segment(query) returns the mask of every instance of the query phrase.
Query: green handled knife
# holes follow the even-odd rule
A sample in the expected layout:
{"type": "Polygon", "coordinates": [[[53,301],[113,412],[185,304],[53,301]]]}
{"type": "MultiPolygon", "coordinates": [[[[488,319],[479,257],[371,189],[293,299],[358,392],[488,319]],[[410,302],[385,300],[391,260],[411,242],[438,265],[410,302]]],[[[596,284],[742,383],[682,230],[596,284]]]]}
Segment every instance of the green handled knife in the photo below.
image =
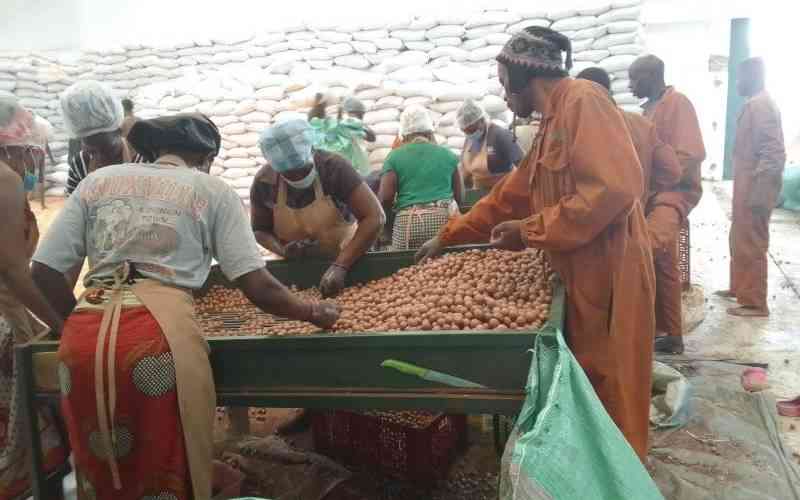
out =
{"type": "Polygon", "coordinates": [[[416,376],[425,380],[435,382],[454,387],[469,388],[486,388],[485,386],[457,377],[433,370],[421,367],[408,363],[392,359],[388,359],[381,362],[381,367],[394,369],[408,375],[416,376]]]}

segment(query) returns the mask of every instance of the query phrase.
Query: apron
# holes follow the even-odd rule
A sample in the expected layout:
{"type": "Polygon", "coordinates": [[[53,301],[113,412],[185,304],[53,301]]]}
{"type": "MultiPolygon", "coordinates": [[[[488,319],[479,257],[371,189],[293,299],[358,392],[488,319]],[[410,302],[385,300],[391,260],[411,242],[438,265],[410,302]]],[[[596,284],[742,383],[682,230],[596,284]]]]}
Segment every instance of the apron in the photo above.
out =
{"type": "Polygon", "coordinates": [[[489,130],[485,133],[480,151],[474,154],[470,149],[468,142],[465,143],[462,152],[461,163],[465,179],[471,179],[473,188],[489,190],[508,173],[492,174],[488,168],[488,142],[489,130]]]}
{"type": "MultiPolygon", "coordinates": [[[[156,280],[139,279],[131,285],[127,285],[129,269],[127,265],[117,272],[111,298],[104,306],[95,359],[95,385],[100,433],[113,476],[118,482],[118,470],[112,447],[113,440],[110,422],[114,422],[115,390],[115,348],[120,316],[126,290],[132,292],[141,304],[146,307],[159,324],[171,350],[175,369],[177,393],[182,428],[189,466],[194,498],[203,500],[212,498],[211,485],[213,450],[213,430],[216,402],[216,393],[209,360],[209,347],[195,318],[193,297],[188,290],[162,284],[156,280]],[[104,383],[104,367],[108,368],[108,395],[104,383]],[[111,415],[107,414],[106,407],[110,409],[111,415]],[[108,343],[107,357],[105,347],[108,343]]],[[[175,166],[186,166],[179,157],[168,155],[158,159],[156,163],[175,166]]],[[[89,288],[84,293],[80,301],[97,288],[89,288]]]]}
{"type": "Polygon", "coordinates": [[[287,204],[287,184],[281,180],[279,175],[278,181],[279,187],[276,206],[273,211],[275,233],[281,242],[288,242],[309,239],[318,241],[321,255],[328,258],[335,258],[341,250],[352,238],[356,231],[357,223],[347,223],[331,198],[323,193],[321,182],[318,176],[314,181],[315,200],[306,207],[298,209],[290,208],[287,204]]]}

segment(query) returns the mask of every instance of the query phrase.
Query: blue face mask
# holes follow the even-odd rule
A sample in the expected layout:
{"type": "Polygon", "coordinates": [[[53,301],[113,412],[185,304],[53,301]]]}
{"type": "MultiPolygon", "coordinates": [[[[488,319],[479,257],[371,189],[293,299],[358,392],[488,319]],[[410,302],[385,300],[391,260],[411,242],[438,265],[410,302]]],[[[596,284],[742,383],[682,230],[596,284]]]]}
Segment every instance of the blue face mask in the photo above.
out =
{"type": "Polygon", "coordinates": [[[482,140],[486,130],[485,127],[482,127],[477,130],[471,134],[466,135],[467,140],[474,143],[479,141],[482,140]]]}
{"type": "Polygon", "coordinates": [[[298,189],[306,189],[310,187],[313,183],[317,176],[317,172],[315,167],[312,167],[308,174],[303,178],[297,181],[293,181],[288,179],[284,176],[282,176],[284,180],[287,184],[293,188],[298,189]]]}
{"type": "Polygon", "coordinates": [[[38,180],[38,176],[26,171],[23,181],[24,189],[27,192],[32,192],[35,188],[36,184],[38,180]]]}

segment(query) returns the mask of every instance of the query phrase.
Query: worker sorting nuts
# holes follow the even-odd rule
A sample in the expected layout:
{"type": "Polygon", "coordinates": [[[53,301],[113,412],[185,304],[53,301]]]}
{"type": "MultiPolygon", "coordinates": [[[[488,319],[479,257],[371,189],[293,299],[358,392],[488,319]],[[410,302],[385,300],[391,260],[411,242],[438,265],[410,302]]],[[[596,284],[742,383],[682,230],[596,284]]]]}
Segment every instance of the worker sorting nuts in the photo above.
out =
{"type": "Polygon", "coordinates": [[[519,166],[496,184],[490,193],[463,216],[449,222],[437,236],[422,247],[418,255],[423,260],[438,254],[445,246],[490,240],[493,246],[509,250],[544,249],[551,265],[565,283],[568,298],[566,319],[568,343],[610,415],[642,460],[647,454],[653,340],[655,331],[654,302],[654,273],[645,220],[640,202],[643,190],[642,172],[624,121],[603,88],[590,82],[566,78],[571,65],[571,43],[567,37],[548,28],[530,27],[513,35],[497,57],[499,79],[505,90],[507,104],[518,116],[527,117],[536,112],[543,116],[533,150],[519,166]]]}
{"type": "Polygon", "coordinates": [[[259,146],[268,163],[256,176],[251,191],[251,223],[257,241],[266,249],[284,258],[297,259],[315,256],[336,259],[320,280],[320,291],[324,297],[334,296],[344,288],[347,271],[374,243],[385,221],[383,209],[374,194],[348,161],[341,156],[313,148],[313,128],[304,120],[290,120],[266,129],[261,135],[259,146]]]}

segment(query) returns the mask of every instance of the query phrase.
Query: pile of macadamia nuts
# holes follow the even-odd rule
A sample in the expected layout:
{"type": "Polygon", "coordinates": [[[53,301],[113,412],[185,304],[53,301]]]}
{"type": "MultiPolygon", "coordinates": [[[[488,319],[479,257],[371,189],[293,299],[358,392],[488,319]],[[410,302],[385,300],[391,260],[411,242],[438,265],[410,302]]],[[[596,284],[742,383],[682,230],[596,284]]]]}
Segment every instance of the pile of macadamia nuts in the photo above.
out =
{"type": "MultiPolygon", "coordinates": [[[[551,272],[542,253],[533,249],[520,252],[474,249],[461,252],[450,253],[422,264],[405,268],[388,277],[347,288],[335,300],[343,309],[340,319],[332,329],[333,333],[359,333],[405,331],[506,331],[511,330],[528,331],[540,329],[548,319],[552,293],[551,272]]],[[[296,335],[323,333],[319,329],[305,322],[287,321],[262,313],[238,290],[215,286],[197,302],[198,316],[208,335],[296,335]]],[[[311,302],[322,300],[317,289],[294,291],[311,302]]]]}

